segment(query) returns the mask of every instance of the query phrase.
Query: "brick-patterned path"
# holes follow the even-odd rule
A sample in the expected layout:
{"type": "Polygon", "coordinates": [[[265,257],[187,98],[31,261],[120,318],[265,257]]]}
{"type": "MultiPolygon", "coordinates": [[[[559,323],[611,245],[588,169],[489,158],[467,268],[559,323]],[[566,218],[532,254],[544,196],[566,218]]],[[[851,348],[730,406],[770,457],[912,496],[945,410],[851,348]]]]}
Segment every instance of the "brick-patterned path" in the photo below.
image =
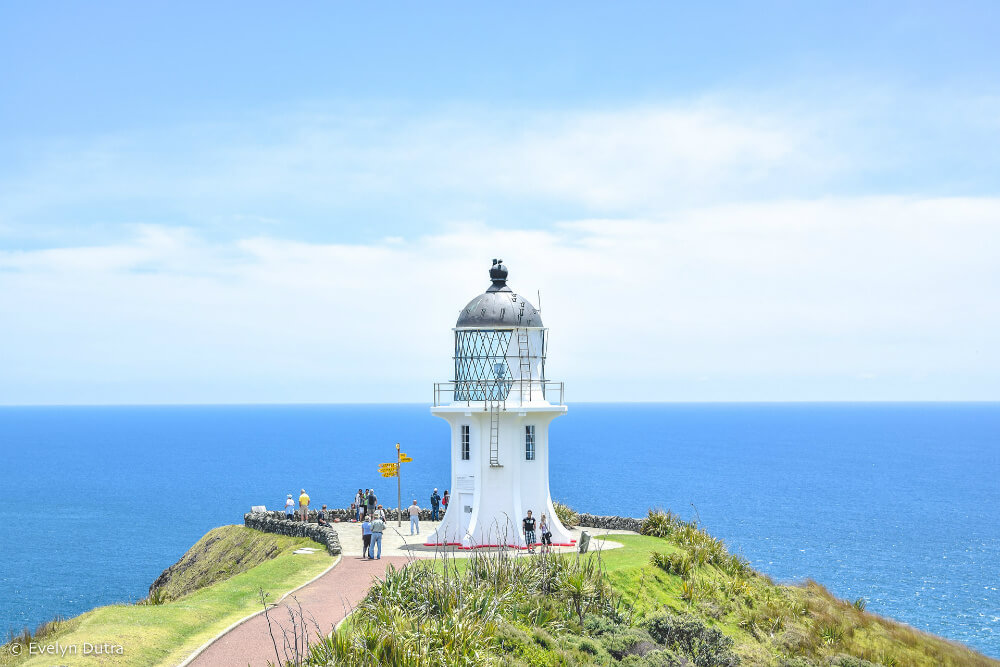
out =
{"type": "MultiPolygon", "coordinates": [[[[294,594],[306,615],[314,617],[323,632],[328,632],[365,596],[374,577],[380,578],[390,563],[399,569],[409,561],[405,556],[384,556],[378,560],[362,560],[359,556],[345,555],[335,567],[294,594]]],[[[190,663],[191,667],[265,667],[269,660],[276,665],[275,652],[265,616],[261,612],[217,639],[190,663]]],[[[287,606],[298,607],[290,595],[269,613],[274,627],[275,621],[289,627],[287,606]]],[[[279,653],[282,653],[281,631],[275,627],[279,653]]],[[[315,634],[315,627],[308,623],[310,632],[315,634]]]]}

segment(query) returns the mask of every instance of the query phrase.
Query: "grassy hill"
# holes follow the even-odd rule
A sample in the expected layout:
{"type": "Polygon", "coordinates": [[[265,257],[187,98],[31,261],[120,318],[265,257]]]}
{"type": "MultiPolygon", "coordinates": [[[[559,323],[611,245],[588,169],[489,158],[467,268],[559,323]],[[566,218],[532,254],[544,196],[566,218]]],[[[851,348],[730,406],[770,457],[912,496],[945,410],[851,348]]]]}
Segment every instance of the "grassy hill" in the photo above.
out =
{"type": "Polygon", "coordinates": [[[313,649],[312,665],[492,665],[518,666],[595,665],[727,667],[737,665],[870,667],[1000,665],[968,648],[863,611],[863,602],[839,601],[816,583],[794,586],[778,585],[726,550],[720,541],[669,514],[652,512],[642,528],[645,535],[611,535],[625,547],[582,556],[512,557],[506,553],[477,553],[469,560],[451,559],[421,562],[391,574],[368,594],[347,625],[313,649]]]}
{"type": "Polygon", "coordinates": [[[0,648],[1,666],[48,667],[54,663],[85,667],[92,665],[115,665],[145,667],[178,664],[201,645],[238,620],[260,609],[260,588],[274,601],[326,569],[335,562],[324,550],[311,554],[291,554],[294,550],[305,546],[318,547],[312,540],[260,533],[241,526],[224,526],[208,533],[158,579],[149,598],[137,604],[117,604],[97,608],[69,620],[47,624],[33,633],[24,633],[17,639],[24,647],[33,641],[43,646],[82,646],[84,642],[96,645],[104,643],[123,645],[123,655],[59,656],[28,656],[26,647],[16,658],[8,645],[0,648]]]}

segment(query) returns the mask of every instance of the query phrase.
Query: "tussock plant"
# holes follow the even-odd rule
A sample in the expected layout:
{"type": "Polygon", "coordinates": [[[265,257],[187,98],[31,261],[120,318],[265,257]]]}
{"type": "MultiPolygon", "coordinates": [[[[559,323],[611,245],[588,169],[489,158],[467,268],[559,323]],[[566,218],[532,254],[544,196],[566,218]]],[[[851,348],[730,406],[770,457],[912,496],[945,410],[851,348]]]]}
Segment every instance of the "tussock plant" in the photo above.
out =
{"type": "Polygon", "coordinates": [[[556,515],[562,525],[568,528],[576,527],[579,523],[579,514],[567,505],[557,501],[552,503],[556,514],[556,515]]]}
{"type": "Polygon", "coordinates": [[[619,606],[603,575],[599,558],[553,555],[528,558],[516,557],[506,550],[474,551],[467,560],[445,555],[432,561],[416,561],[399,570],[390,566],[384,579],[376,583],[351,615],[349,626],[313,646],[309,665],[471,665],[496,664],[504,650],[531,643],[551,651],[557,644],[545,629],[558,633],[566,628],[581,629],[588,614],[620,621],[619,606]],[[531,634],[513,632],[510,627],[533,630],[531,634]]]}

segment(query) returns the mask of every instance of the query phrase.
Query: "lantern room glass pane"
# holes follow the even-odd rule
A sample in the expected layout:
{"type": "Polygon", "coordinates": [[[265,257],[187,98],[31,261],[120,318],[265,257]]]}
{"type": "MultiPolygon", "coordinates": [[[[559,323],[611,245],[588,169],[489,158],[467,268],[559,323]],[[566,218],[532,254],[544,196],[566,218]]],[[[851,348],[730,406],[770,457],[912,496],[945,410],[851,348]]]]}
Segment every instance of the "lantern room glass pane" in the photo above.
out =
{"type": "Polygon", "coordinates": [[[512,330],[470,330],[456,332],[455,343],[455,399],[481,401],[506,399],[510,391],[512,383],[512,373],[507,361],[507,351],[510,344],[512,334],[512,330]]]}

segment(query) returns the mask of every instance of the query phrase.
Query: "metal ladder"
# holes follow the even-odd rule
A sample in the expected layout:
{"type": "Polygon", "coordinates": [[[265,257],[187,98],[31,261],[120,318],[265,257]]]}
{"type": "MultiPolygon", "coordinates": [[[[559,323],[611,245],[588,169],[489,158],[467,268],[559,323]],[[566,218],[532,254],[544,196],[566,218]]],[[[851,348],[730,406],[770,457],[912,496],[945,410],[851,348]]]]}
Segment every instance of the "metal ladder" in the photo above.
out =
{"type": "Polygon", "coordinates": [[[493,400],[490,404],[490,467],[502,467],[499,461],[499,437],[500,415],[500,402],[493,400]]]}
{"type": "Polygon", "coordinates": [[[531,372],[530,353],[528,343],[528,331],[518,330],[517,334],[518,342],[520,371],[519,375],[521,399],[523,403],[523,393],[525,379],[528,383],[529,395],[529,401],[532,401],[532,391],[531,372]]]}

